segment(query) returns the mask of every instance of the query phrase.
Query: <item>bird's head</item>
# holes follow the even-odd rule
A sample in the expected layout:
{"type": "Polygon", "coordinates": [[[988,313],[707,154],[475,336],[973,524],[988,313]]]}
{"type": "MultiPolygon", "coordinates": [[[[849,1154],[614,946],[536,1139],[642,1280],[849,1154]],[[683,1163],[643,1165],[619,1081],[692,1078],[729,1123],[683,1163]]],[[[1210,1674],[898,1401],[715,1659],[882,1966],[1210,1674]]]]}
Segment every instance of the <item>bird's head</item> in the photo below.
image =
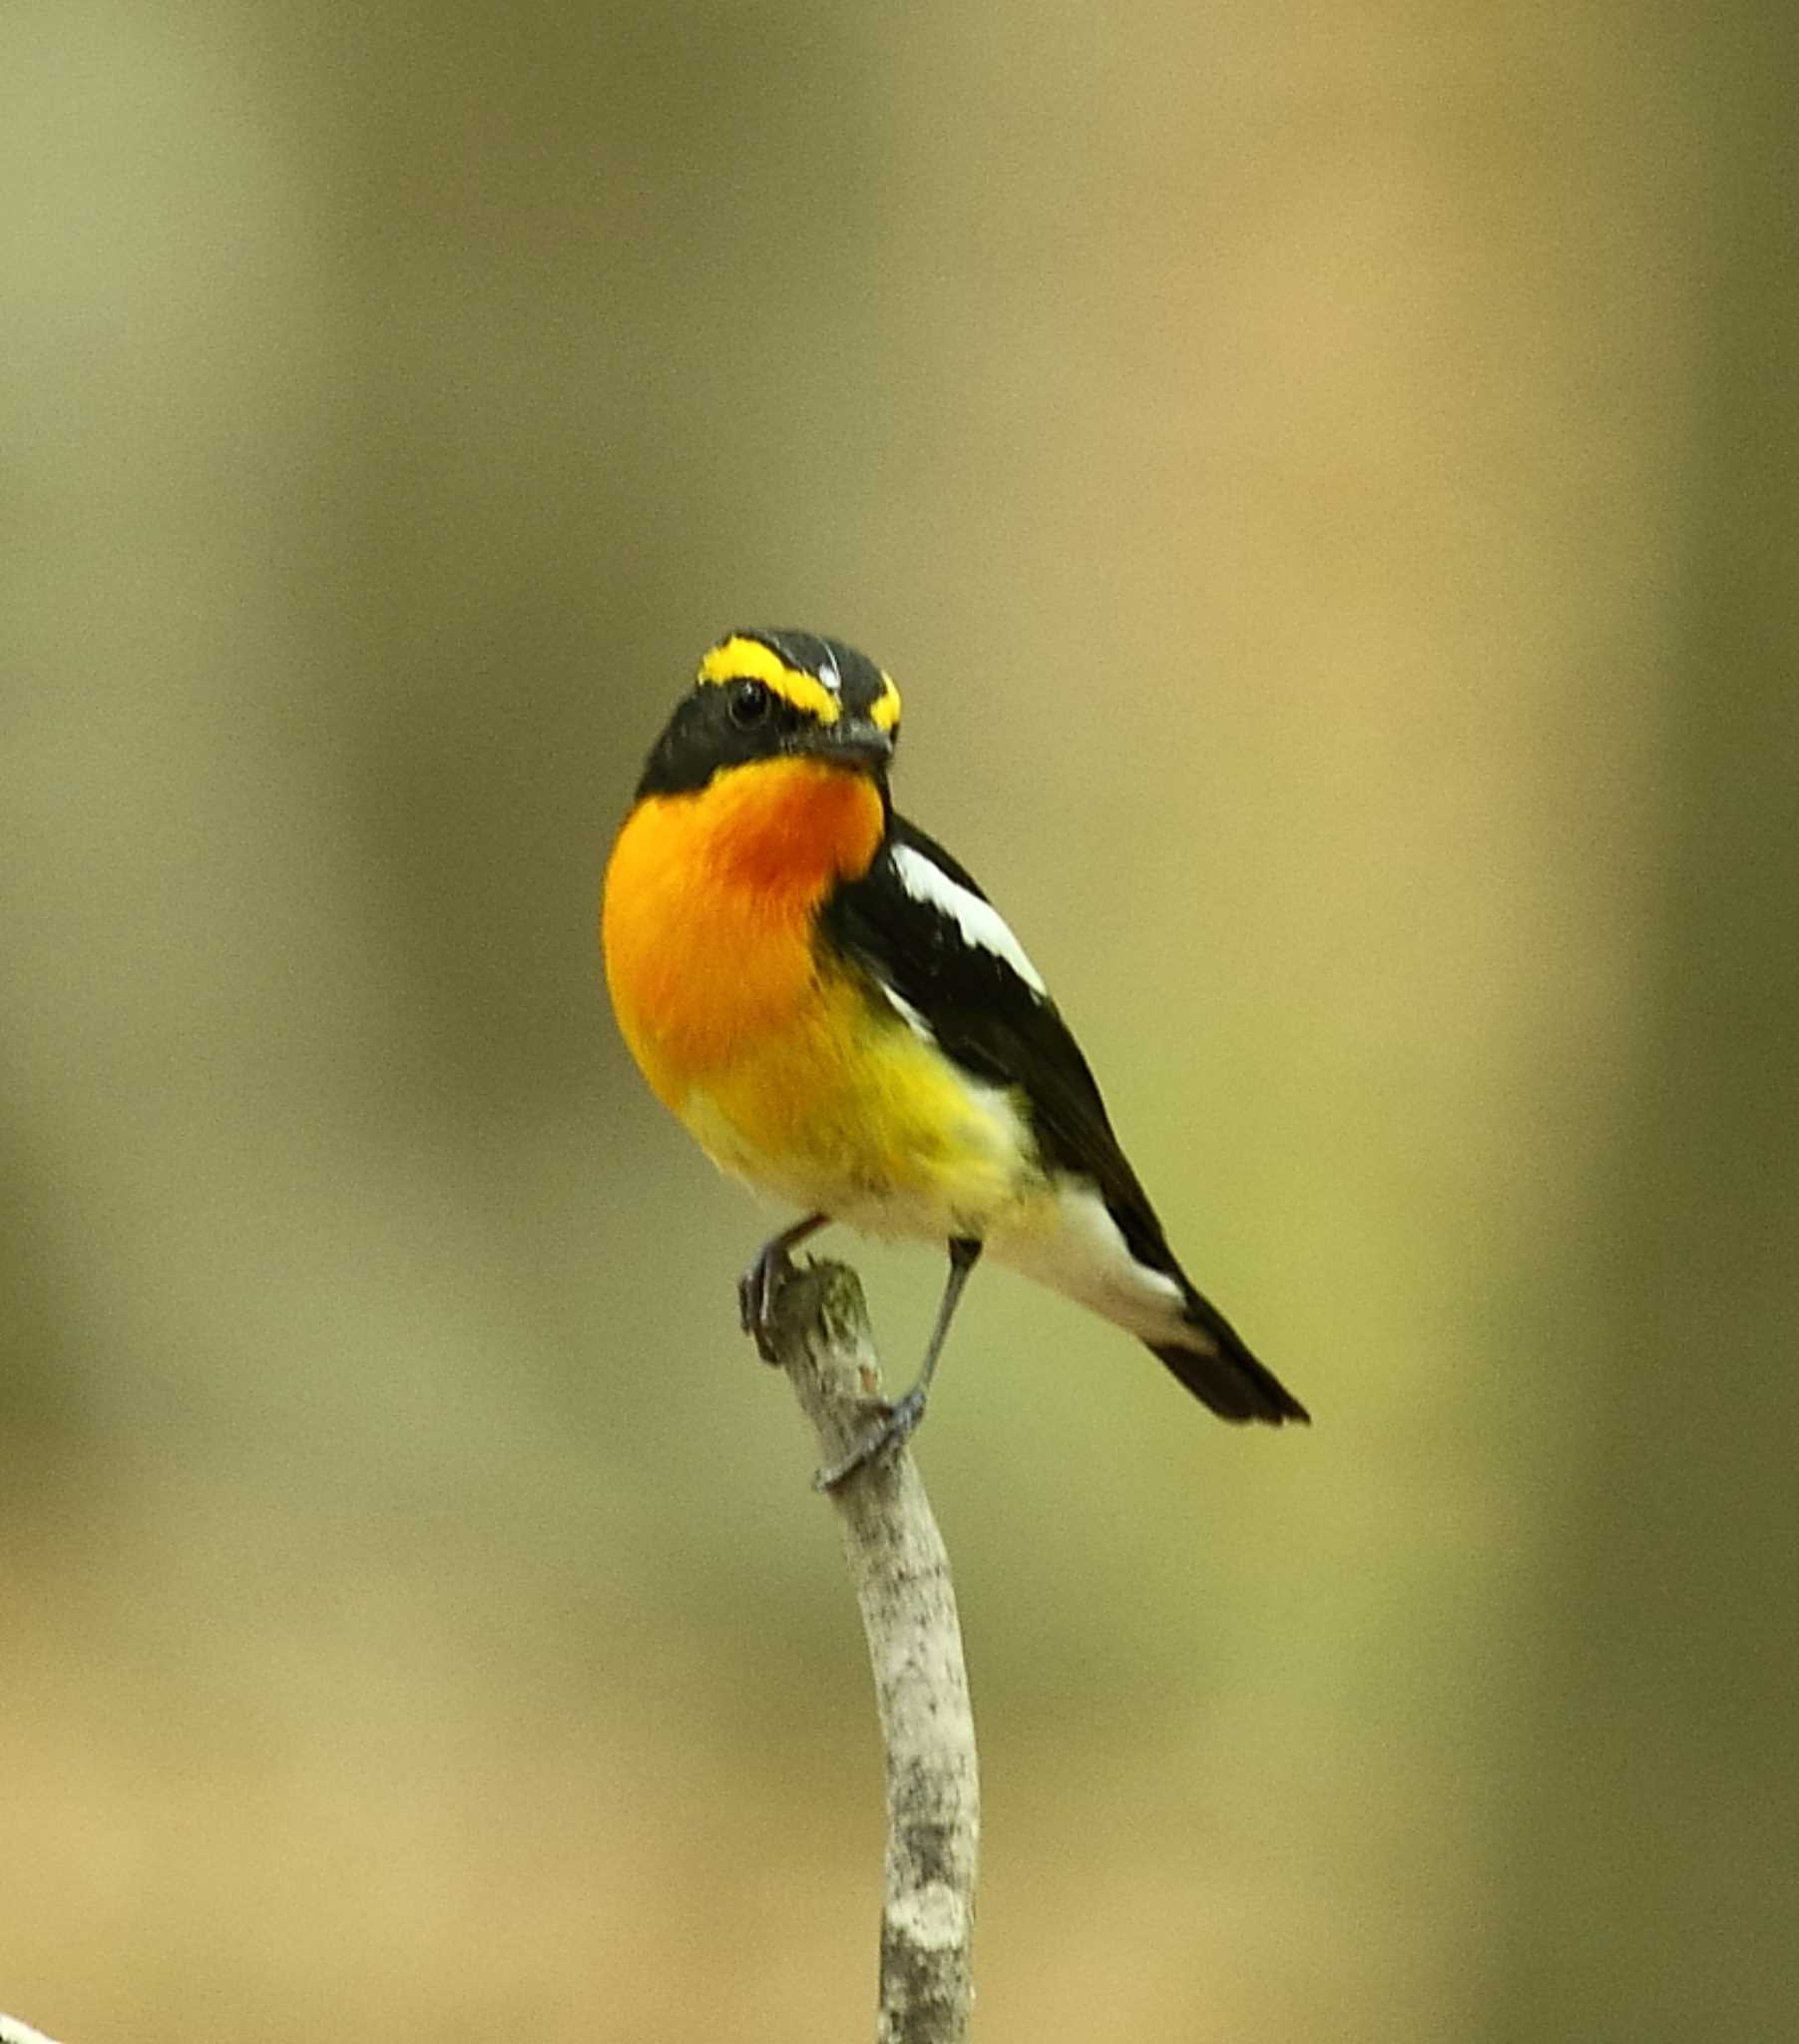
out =
{"type": "Polygon", "coordinates": [[[892,681],[864,655],[838,641],[795,630],[743,630],[728,635],[703,656],[693,687],[677,706],[651,755],[638,790],[639,796],[686,793],[703,788],[718,774],[754,762],[782,758],[803,758],[866,776],[883,788],[898,734],[901,701],[892,681]]]}

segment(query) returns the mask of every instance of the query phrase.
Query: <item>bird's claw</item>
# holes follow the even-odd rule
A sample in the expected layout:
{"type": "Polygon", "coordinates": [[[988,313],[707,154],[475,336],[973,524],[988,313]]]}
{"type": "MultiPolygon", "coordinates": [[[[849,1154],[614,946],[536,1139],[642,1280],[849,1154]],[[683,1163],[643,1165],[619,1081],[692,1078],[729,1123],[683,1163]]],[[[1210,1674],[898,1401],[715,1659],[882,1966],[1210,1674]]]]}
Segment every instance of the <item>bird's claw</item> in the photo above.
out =
{"type": "Polygon", "coordinates": [[[777,1240],[767,1245],[739,1278],[737,1289],[741,1330],[752,1337],[762,1360],[772,1365],[779,1362],[774,1326],[776,1305],[782,1285],[797,1272],[784,1244],[777,1240]]]}
{"type": "Polygon", "coordinates": [[[881,1400],[869,1401],[877,1420],[840,1461],[816,1472],[813,1479],[814,1489],[833,1493],[860,1470],[894,1452],[915,1431],[924,1413],[926,1400],[923,1388],[916,1386],[896,1402],[881,1400]]]}

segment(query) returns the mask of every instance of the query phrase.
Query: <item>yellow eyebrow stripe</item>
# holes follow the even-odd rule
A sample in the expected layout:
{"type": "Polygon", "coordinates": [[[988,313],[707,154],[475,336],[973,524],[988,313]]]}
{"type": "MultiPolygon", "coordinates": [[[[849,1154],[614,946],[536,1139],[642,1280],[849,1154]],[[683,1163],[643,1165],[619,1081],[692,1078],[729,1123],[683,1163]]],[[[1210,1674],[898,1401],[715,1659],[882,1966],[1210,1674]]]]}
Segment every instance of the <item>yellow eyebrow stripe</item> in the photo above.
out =
{"type": "Polygon", "coordinates": [[[881,695],[876,699],[869,713],[871,720],[880,730],[890,733],[898,726],[901,713],[901,704],[898,692],[890,677],[883,671],[881,677],[883,686],[881,695]]]}
{"type": "Polygon", "coordinates": [[[739,636],[727,639],[709,651],[700,662],[697,679],[702,684],[721,684],[740,678],[759,680],[794,708],[827,725],[837,722],[841,713],[838,700],[816,677],[791,667],[762,642],[739,636]]]}

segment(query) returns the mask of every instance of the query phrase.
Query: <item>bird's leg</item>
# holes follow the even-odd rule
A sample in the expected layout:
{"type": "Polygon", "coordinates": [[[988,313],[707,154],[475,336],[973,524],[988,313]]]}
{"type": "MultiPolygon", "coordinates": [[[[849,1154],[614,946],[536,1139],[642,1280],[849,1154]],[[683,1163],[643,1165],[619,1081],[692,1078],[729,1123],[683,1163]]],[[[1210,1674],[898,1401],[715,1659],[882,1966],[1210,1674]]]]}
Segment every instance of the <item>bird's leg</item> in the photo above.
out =
{"type": "Polygon", "coordinates": [[[815,1212],[770,1239],[738,1279],[738,1298],[741,1329],[753,1337],[762,1360],[774,1365],[779,1359],[774,1344],[772,1319],[775,1300],[784,1278],[793,1270],[789,1252],[828,1223],[829,1216],[815,1212]]]}
{"type": "Polygon", "coordinates": [[[950,1271],[921,1369],[915,1384],[896,1402],[883,1404],[878,1422],[839,1463],[820,1471],[814,1479],[817,1488],[829,1490],[837,1488],[854,1473],[904,1441],[919,1424],[949,1326],[970,1274],[984,1247],[979,1239],[957,1238],[949,1243],[950,1271]]]}

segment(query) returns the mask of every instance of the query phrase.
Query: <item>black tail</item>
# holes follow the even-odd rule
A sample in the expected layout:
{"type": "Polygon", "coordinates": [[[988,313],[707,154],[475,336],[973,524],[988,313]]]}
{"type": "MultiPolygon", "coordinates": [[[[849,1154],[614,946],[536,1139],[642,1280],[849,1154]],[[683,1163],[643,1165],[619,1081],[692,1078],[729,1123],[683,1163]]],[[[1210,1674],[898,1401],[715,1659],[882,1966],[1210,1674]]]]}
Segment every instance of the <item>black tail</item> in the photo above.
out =
{"type": "Polygon", "coordinates": [[[1193,1330],[1192,1343],[1148,1343],[1152,1351],[1184,1386],[1216,1415],[1232,1423],[1259,1422],[1277,1426],[1290,1421],[1309,1424],[1310,1414],[1248,1348],[1221,1314],[1188,1284],[1185,1321],[1193,1330]]]}

